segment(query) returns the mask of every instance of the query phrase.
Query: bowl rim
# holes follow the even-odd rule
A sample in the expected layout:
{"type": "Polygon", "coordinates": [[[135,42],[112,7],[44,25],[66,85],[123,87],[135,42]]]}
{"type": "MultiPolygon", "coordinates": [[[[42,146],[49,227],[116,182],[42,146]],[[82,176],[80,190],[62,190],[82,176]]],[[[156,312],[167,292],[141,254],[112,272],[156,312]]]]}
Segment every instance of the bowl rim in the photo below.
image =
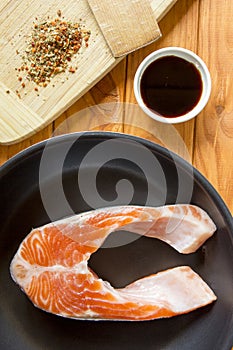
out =
{"type": "Polygon", "coordinates": [[[211,80],[210,72],[205,63],[196,53],[186,48],[173,46],[169,46],[154,51],[144,58],[138,67],[134,77],[133,87],[136,100],[142,110],[149,116],[155,120],[165,123],[170,124],[175,124],[187,121],[195,117],[203,110],[207,103],[209,99],[211,92],[212,85],[211,80]],[[160,115],[153,111],[145,104],[141,95],[140,89],[140,85],[142,76],[146,69],[150,64],[156,60],[166,56],[176,56],[182,58],[187,61],[193,63],[198,70],[201,75],[202,80],[203,88],[202,94],[198,102],[194,108],[190,111],[183,115],[176,117],[171,117],[167,118],[160,115]]]}

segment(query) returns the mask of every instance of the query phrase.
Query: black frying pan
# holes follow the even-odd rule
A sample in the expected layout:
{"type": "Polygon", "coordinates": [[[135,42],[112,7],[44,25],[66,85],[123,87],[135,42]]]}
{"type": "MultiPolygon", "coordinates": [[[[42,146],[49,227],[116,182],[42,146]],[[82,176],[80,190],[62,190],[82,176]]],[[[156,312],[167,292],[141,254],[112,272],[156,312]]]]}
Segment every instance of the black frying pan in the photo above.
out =
{"type": "MultiPolygon", "coordinates": [[[[155,144],[132,136],[110,133],[89,132],[84,134],[71,134],[58,137],[31,147],[12,158],[0,168],[1,220],[0,239],[0,349],[15,350],[60,349],[131,350],[158,349],[229,350],[233,344],[233,230],[232,217],[222,200],[206,179],[186,162],[174,154],[155,144]],[[33,228],[64,216],[85,211],[118,200],[117,204],[158,205],[190,202],[199,206],[208,212],[217,225],[217,232],[194,254],[182,255],[164,243],[157,240],[144,237],[138,238],[129,233],[127,242],[99,249],[91,258],[90,265],[100,277],[111,282],[114,287],[121,287],[143,276],[180,265],[188,265],[204,279],[217,295],[218,300],[213,304],[190,313],[168,319],[141,322],[87,321],[72,320],[52,315],[35,308],[26,296],[12,280],[9,273],[9,265],[21,241],[33,228]],[[142,169],[137,162],[115,154],[103,164],[99,164],[103,153],[86,160],[82,175],[86,184],[84,193],[80,191],[78,177],[84,158],[89,152],[107,141],[119,140],[119,150],[125,150],[126,157],[131,151],[142,160],[141,148],[146,149],[156,160],[157,171],[153,171],[153,166],[142,169]],[[63,206],[57,186],[61,183],[67,203],[63,206]],[[59,177],[57,159],[63,158],[62,177],[59,177]],[[97,197],[93,191],[93,178],[96,174],[97,197]],[[125,178],[122,191],[115,185],[125,178]],[[128,192],[133,194],[130,202],[126,203],[128,192]],[[50,160],[46,160],[45,151],[49,154],[50,160]],[[44,205],[47,199],[49,204],[44,205]],[[161,187],[165,185],[166,191],[161,187]]],[[[112,147],[108,147],[107,153],[111,154],[112,147]]]]}

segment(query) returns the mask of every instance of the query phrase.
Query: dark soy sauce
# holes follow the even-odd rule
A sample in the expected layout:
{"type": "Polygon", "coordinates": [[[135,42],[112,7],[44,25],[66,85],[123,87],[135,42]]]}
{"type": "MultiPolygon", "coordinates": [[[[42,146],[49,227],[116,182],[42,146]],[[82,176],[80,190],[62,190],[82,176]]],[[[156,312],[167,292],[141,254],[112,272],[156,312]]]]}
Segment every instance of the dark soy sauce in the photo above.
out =
{"type": "Polygon", "coordinates": [[[151,63],[145,70],[142,76],[141,83],[141,92],[142,98],[146,106],[161,116],[170,118],[173,117],[177,117],[185,114],[194,108],[200,99],[203,89],[201,76],[195,65],[179,57],[171,55],[171,56],[162,57],[151,63]]]}

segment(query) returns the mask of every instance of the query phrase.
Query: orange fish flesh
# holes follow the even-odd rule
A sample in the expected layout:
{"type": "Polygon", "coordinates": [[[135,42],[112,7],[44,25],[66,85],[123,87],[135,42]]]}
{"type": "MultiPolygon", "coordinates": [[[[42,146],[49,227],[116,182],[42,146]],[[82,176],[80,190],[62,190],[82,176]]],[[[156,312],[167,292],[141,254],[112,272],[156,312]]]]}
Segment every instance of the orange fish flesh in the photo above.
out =
{"type": "Polygon", "coordinates": [[[158,318],[169,317],[189,312],[213,302],[217,298],[213,292],[197,273],[187,266],[177,267],[142,278],[123,288],[114,289],[110,283],[99,278],[88,266],[88,261],[91,255],[100,247],[111,232],[119,230],[125,230],[162,240],[181,253],[191,253],[197,250],[216,230],[216,226],[205,211],[195,206],[182,204],[154,208],[150,207],[128,206],[111,207],[91,211],[63,219],[32,230],[30,234],[23,240],[11,263],[10,269],[12,277],[25,293],[36,307],[51,313],[69,318],[80,319],[105,320],[150,320],[158,318]]]}

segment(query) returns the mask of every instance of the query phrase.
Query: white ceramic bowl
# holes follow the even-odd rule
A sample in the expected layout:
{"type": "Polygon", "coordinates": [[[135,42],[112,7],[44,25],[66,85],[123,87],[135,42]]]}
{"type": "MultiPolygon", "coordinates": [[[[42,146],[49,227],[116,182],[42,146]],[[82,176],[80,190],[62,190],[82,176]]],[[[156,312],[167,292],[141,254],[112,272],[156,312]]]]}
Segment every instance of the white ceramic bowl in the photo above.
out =
{"type": "Polygon", "coordinates": [[[139,66],[136,72],[134,79],[134,93],[137,101],[139,105],[146,114],[156,120],[164,123],[168,123],[172,124],[184,122],[189,120],[195,117],[200,113],[207,103],[210,96],[211,90],[211,79],[209,71],[206,65],[200,57],[193,52],[189,50],[179,47],[166,47],[153,52],[144,59],[139,66]],[[194,108],[185,114],[180,116],[167,118],[160,115],[151,109],[147,107],[142,98],[140,88],[141,83],[141,79],[145,70],[151,63],[160,58],[165,56],[176,56],[194,64],[200,73],[203,87],[201,96],[198,102],[194,107],[194,108]]]}

